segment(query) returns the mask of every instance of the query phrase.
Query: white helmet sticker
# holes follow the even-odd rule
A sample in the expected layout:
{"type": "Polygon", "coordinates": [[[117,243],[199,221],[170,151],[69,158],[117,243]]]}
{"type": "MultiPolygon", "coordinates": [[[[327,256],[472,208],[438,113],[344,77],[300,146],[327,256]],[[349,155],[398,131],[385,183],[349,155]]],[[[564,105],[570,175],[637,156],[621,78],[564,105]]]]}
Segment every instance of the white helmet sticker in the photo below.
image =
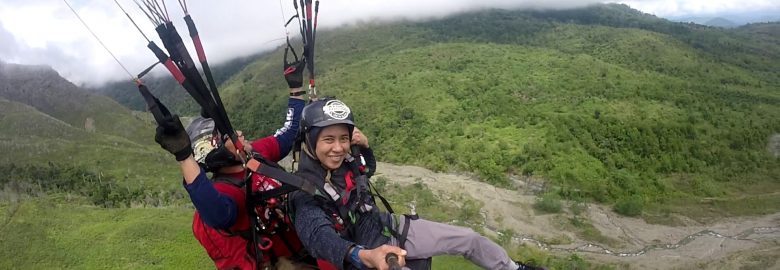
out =
{"type": "Polygon", "coordinates": [[[209,152],[216,148],[212,140],[212,136],[203,136],[195,141],[192,145],[193,151],[193,155],[197,162],[201,163],[205,163],[205,158],[209,152]]]}
{"type": "Polygon", "coordinates": [[[342,102],[338,100],[329,100],[323,107],[323,112],[332,118],[339,120],[343,120],[348,117],[350,113],[350,109],[342,102]]]}

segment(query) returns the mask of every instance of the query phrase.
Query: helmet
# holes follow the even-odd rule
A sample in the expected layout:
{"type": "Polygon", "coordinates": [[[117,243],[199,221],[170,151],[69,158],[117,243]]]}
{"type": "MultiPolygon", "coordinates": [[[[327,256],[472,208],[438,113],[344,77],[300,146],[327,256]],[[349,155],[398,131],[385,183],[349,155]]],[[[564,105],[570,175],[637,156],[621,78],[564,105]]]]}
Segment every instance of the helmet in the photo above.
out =
{"type": "Polygon", "coordinates": [[[304,132],[313,127],[325,127],[336,124],[345,124],[354,127],[353,116],[351,110],[342,101],[335,99],[325,99],[312,102],[303,109],[301,122],[304,132]]]}
{"type": "Polygon", "coordinates": [[[210,118],[197,117],[185,130],[190,138],[194,159],[208,171],[215,171],[220,168],[233,165],[241,164],[241,161],[232,154],[225,146],[225,141],[227,138],[220,135],[219,131],[215,129],[214,121],[210,118]]]}
{"type": "Polygon", "coordinates": [[[304,107],[302,114],[301,123],[302,130],[309,152],[314,154],[316,139],[322,128],[333,125],[340,124],[346,124],[348,127],[350,138],[354,127],[353,115],[349,107],[341,101],[333,98],[328,98],[315,101],[304,107]]]}
{"type": "Polygon", "coordinates": [[[187,126],[186,131],[190,139],[194,157],[198,163],[205,163],[205,159],[206,155],[217,147],[218,143],[217,143],[219,136],[215,129],[215,125],[213,119],[209,118],[198,117],[193,120],[191,124],[187,126]]]}

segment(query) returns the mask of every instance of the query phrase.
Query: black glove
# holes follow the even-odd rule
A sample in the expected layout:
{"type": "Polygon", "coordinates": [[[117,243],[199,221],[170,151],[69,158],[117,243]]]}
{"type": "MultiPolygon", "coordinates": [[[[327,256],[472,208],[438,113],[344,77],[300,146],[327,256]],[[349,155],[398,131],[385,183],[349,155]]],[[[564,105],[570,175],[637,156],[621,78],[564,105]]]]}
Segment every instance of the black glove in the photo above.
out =
{"type": "Polygon", "coordinates": [[[283,73],[288,84],[289,88],[301,88],[303,84],[303,73],[305,69],[306,64],[305,59],[302,59],[289,63],[285,61],[283,73]]]}
{"type": "Polygon", "coordinates": [[[163,148],[175,156],[177,161],[183,161],[192,155],[193,151],[189,137],[178,116],[179,115],[169,115],[164,118],[162,123],[159,124],[156,130],[155,141],[163,148]]]}

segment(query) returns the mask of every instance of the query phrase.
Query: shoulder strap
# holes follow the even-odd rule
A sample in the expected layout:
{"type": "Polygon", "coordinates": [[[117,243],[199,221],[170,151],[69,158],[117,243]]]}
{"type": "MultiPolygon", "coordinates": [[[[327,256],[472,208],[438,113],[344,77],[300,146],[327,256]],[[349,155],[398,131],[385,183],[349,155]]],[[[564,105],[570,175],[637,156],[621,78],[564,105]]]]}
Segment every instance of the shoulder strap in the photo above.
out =
{"type": "Polygon", "coordinates": [[[264,157],[260,154],[256,152],[252,152],[252,159],[255,159],[261,162],[262,164],[280,169],[280,170],[284,170],[284,168],[276,162],[269,160],[264,157]]]}
{"type": "MultiPolygon", "coordinates": [[[[371,185],[370,180],[363,171],[360,171],[358,161],[352,156],[347,162],[352,170],[353,174],[364,176],[369,189],[365,191],[377,197],[379,197],[386,209],[392,215],[394,212],[388,201],[383,197],[373,185],[371,185]]],[[[357,149],[355,146],[353,149],[357,149]]]]}
{"type": "Polygon", "coordinates": [[[390,214],[394,214],[394,211],[387,200],[381,195],[378,191],[370,182],[370,180],[367,182],[369,183],[369,187],[373,190],[373,194],[378,197],[379,197],[381,201],[386,209],[390,214]]]}

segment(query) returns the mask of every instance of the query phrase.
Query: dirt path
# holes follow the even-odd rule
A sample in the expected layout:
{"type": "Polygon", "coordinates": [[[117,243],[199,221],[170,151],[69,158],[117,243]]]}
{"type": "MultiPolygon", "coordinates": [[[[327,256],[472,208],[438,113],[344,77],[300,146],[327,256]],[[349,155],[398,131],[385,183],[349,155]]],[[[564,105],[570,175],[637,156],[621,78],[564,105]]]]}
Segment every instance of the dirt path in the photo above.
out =
{"type": "Polygon", "coordinates": [[[628,264],[631,269],[738,269],[743,266],[750,266],[754,269],[780,269],[780,212],[765,216],[724,219],[712,224],[702,224],[680,217],[686,225],[674,227],[647,223],[641,219],[622,217],[611,211],[609,207],[598,205],[589,205],[583,214],[602,235],[615,240],[610,246],[582,240],[576,233],[562,229],[555,224],[560,222],[562,215],[537,215],[531,207],[537,197],[525,193],[526,188],[520,186],[519,191],[498,188],[472,179],[466,176],[454,174],[436,173],[423,168],[411,166],[400,166],[379,162],[377,171],[392,181],[401,184],[411,184],[419,179],[433,191],[446,200],[465,195],[483,202],[486,207],[482,208],[487,232],[509,228],[518,234],[514,241],[532,244],[557,253],[568,254],[572,252],[610,264],[628,264]],[[569,244],[549,245],[549,239],[572,239],[569,244]]]}

